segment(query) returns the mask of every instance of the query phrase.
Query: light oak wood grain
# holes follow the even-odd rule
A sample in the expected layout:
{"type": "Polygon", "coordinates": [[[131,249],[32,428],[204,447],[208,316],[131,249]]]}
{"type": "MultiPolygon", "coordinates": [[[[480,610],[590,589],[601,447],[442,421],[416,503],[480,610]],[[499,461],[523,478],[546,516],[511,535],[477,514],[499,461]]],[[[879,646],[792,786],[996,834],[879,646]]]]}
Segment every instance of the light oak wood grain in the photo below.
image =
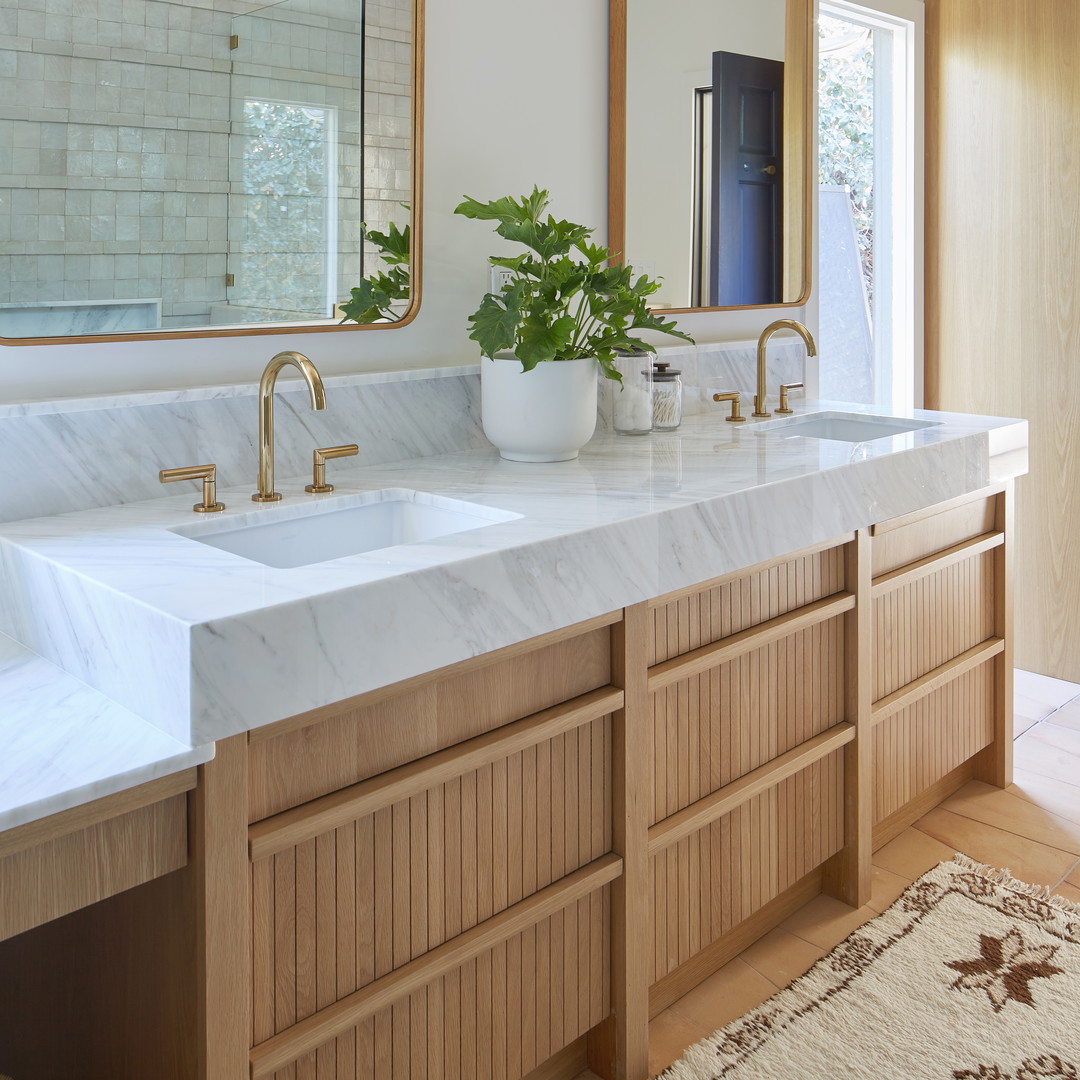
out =
{"type": "Polygon", "coordinates": [[[174,795],[118,816],[61,834],[30,847],[22,847],[0,859],[0,941],[1,941],[187,865],[187,812],[185,795],[174,795]]]}
{"type": "Polygon", "coordinates": [[[1072,298],[1076,256],[1064,239],[1080,229],[1080,146],[1076,138],[1076,118],[1080,110],[1080,84],[1073,76],[1072,59],[1080,32],[1080,9],[1068,0],[1019,5],[1003,0],[927,0],[926,343],[926,406],[1029,419],[1031,473],[1017,483],[1016,565],[1018,606],[1016,664],[1021,668],[1080,682],[1080,555],[1078,549],[1080,418],[1070,404],[1080,391],[1080,373],[1074,360],[1080,347],[1080,311],[1072,298]]]}

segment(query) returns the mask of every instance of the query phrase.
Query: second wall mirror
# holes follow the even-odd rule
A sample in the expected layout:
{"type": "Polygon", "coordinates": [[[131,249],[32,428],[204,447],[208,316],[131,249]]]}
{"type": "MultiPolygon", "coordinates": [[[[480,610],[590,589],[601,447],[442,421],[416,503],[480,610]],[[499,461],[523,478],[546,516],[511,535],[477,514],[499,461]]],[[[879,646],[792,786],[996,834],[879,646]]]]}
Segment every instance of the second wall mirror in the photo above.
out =
{"type": "Polygon", "coordinates": [[[802,304],[810,285],[813,0],[675,0],[667,5],[648,0],[609,0],[611,28],[610,246],[637,269],[664,279],[655,303],[677,312],[802,304]]]}

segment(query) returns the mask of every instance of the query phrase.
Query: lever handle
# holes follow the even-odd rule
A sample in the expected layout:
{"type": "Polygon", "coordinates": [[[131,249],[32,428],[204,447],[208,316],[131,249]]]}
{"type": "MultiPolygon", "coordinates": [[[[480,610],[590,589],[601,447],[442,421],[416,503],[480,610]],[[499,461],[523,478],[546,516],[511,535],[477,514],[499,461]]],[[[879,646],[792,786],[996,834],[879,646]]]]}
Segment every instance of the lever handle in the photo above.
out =
{"type": "Polygon", "coordinates": [[[161,470],[158,475],[161,483],[201,479],[203,483],[203,501],[193,505],[193,510],[198,513],[220,512],[226,509],[225,504],[218,502],[216,494],[216,464],[192,466],[161,470]]]}
{"type": "Polygon", "coordinates": [[[776,411],[779,414],[791,415],[793,411],[789,406],[788,397],[789,391],[804,389],[804,384],[800,382],[780,385],[780,404],[776,411]]]}
{"type": "Polygon", "coordinates": [[[334,490],[334,485],[326,483],[326,462],[331,459],[358,455],[359,447],[355,444],[348,444],[339,446],[320,448],[313,450],[313,483],[305,486],[305,491],[309,493],[327,493],[334,490]]]}
{"type": "Polygon", "coordinates": [[[740,422],[745,422],[746,418],[741,413],[741,394],[738,391],[719,393],[713,394],[713,402],[731,402],[730,415],[725,418],[727,422],[739,423],[740,422]]]}

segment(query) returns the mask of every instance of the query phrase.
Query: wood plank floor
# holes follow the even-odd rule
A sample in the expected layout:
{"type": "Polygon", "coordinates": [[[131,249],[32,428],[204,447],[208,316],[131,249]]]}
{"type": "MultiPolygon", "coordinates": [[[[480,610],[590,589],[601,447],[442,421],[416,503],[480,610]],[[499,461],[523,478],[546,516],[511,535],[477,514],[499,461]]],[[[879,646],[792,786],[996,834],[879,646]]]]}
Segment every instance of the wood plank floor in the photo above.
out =
{"type": "MultiPolygon", "coordinates": [[[[819,896],[653,1020],[650,1026],[650,1072],[654,1077],[678,1058],[687,1047],[761,1004],[800,975],[861,924],[883,911],[916,878],[958,850],[994,867],[1008,867],[1019,879],[1051,886],[1058,895],[1080,901],[1080,686],[1017,672],[1015,782],[1006,791],[973,781],[875,854],[873,892],[869,903],[856,911],[827,896],[819,896]]],[[[592,1080],[590,1072],[577,1080],[592,1080]]]]}

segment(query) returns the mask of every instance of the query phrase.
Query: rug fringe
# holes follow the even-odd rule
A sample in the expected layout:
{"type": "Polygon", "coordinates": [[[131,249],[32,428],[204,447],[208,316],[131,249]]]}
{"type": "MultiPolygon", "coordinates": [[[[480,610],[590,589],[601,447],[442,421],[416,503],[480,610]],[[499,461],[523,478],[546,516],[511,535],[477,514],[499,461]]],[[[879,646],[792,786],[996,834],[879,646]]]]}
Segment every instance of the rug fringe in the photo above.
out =
{"type": "Polygon", "coordinates": [[[1055,894],[1050,886],[1032,884],[1015,878],[1008,868],[999,869],[980,863],[966,855],[957,852],[952,859],[939,864],[943,867],[955,865],[1017,893],[1045,902],[1051,907],[1068,914],[1080,916],[1080,904],[1055,894]]]}

